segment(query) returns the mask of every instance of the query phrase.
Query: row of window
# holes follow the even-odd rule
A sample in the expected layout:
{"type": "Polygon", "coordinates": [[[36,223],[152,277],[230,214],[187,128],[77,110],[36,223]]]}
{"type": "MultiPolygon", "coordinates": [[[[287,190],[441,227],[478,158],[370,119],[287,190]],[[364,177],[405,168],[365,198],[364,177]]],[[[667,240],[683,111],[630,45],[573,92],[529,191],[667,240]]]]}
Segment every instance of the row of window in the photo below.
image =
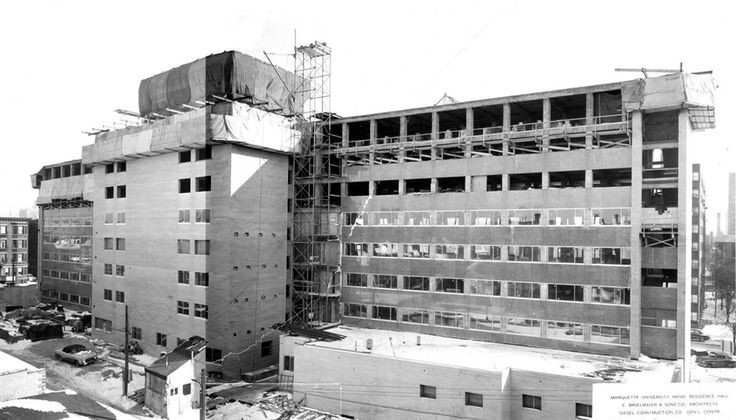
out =
{"type": "Polygon", "coordinates": [[[103,243],[104,241],[104,250],[125,250],[125,238],[119,238],[105,237],[103,243]]]}
{"type": "Polygon", "coordinates": [[[7,254],[3,253],[0,257],[0,261],[4,263],[8,262],[7,261],[7,256],[9,255],[11,256],[10,260],[13,262],[18,263],[27,263],[28,261],[28,254],[26,253],[17,253],[7,254]]]}
{"type": "MultiPolygon", "coordinates": [[[[204,192],[211,191],[211,176],[203,176],[201,177],[195,177],[195,186],[196,192],[204,192]]],[[[179,193],[191,193],[191,178],[184,178],[179,180],[179,193]]]]}
{"type": "MultiPolygon", "coordinates": [[[[0,266],[0,277],[8,276],[12,276],[12,267],[8,266],[0,266]]],[[[28,267],[15,267],[15,275],[24,276],[28,274],[28,267]]],[[[4,257],[0,257],[0,263],[5,263],[4,257]]]]}
{"type": "Polygon", "coordinates": [[[81,246],[92,246],[92,236],[80,236],[58,235],[44,235],[42,239],[44,244],[51,244],[55,245],[57,249],[73,249],[77,248],[81,246]]]}
{"type": "MultiPolygon", "coordinates": [[[[194,272],[194,285],[207,287],[209,284],[209,273],[205,272],[194,272]]],[[[190,284],[190,272],[186,271],[178,270],[178,284],[190,284]]]]}
{"type": "Polygon", "coordinates": [[[111,173],[115,172],[116,167],[117,168],[117,172],[125,172],[127,169],[127,163],[126,161],[123,161],[115,163],[110,163],[105,165],[105,173],[111,173]]]}
{"type": "MultiPolygon", "coordinates": [[[[193,306],[194,311],[193,313],[194,317],[206,319],[208,318],[208,305],[195,303],[193,306]]],[[[190,302],[184,301],[177,301],[177,313],[181,315],[190,315],[190,302]]]]}
{"type": "MultiPolygon", "coordinates": [[[[124,303],[125,301],[125,292],[121,291],[115,291],[115,302],[120,303],[124,303]]],[[[113,290],[109,289],[104,289],[103,292],[103,299],[108,301],[112,301],[113,299],[113,290]]]]}
{"type": "Polygon", "coordinates": [[[121,185],[117,186],[109,186],[105,187],[105,199],[122,198],[126,198],[127,194],[127,189],[126,185],[121,185]]]}
{"type": "MultiPolygon", "coordinates": [[[[343,303],[343,315],[349,317],[364,318],[378,320],[429,325],[491,332],[503,334],[510,334],[586,342],[585,331],[588,324],[560,321],[498,316],[484,314],[440,311],[433,311],[425,309],[405,308],[399,308],[391,306],[371,305],[351,303],[343,303]]],[[[625,327],[602,325],[590,325],[589,342],[616,345],[629,345],[629,328],[625,327]]]]}
{"type": "MultiPolygon", "coordinates": [[[[195,157],[196,161],[206,160],[212,158],[212,146],[207,146],[200,149],[195,149],[195,157]]],[[[179,152],[179,163],[186,163],[192,161],[192,152],[193,151],[189,150],[179,152]]]]}
{"type": "MultiPolygon", "coordinates": [[[[210,255],[210,240],[194,240],[194,255],[210,255]]],[[[191,254],[191,240],[185,239],[179,239],[177,242],[177,254],[191,254]]]]}
{"type": "Polygon", "coordinates": [[[44,218],[44,229],[59,227],[70,227],[91,226],[93,225],[92,217],[58,217],[52,218],[44,218]]]}
{"type": "MultiPolygon", "coordinates": [[[[211,215],[210,209],[195,209],[195,214],[194,223],[210,223],[211,215]]],[[[178,223],[191,223],[191,209],[180,209],[178,212],[178,223]]]]}
{"type": "Polygon", "coordinates": [[[589,286],[549,283],[525,282],[437,277],[415,276],[402,276],[389,274],[344,273],[343,278],[343,285],[354,287],[368,287],[390,289],[398,289],[401,284],[401,290],[416,292],[429,292],[452,293],[504,297],[543,299],[542,290],[546,290],[546,299],[563,301],[586,302],[584,297],[586,288],[590,288],[590,303],[630,305],[630,288],[599,286],[589,286]]]}
{"type": "MultiPolygon", "coordinates": [[[[13,227],[12,228],[11,230],[13,235],[27,235],[28,233],[28,226],[26,225],[19,225],[13,224],[9,226],[13,227]]],[[[8,227],[9,225],[5,224],[0,224],[0,235],[7,235],[8,231],[8,227]]]]}
{"type": "Polygon", "coordinates": [[[105,218],[104,223],[107,224],[125,224],[126,219],[125,212],[116,212],[118,213],[111,212],[107,212],[109,213],[105,213],[105,218]]]}
{"type": "Polygon", "coordinates": [[[585,247],[551,246],[492,245],[438,244],[359,243],[344,243],[344,256],[380,257],[395,258],[414,258],[444,260],[473,260],[538,262],[582,264],[586,264],[586,254],[590,253],[590,264],[619,265],[630,265],[630,247],[585,247]]]}
{"type": "Polygon", "coordinates": [[[90,256],[75,254],[56,253],[52,253],[44,252],[42,255],[42,259],[48,261],[57,261],[75,263],[82,264],[86,265],[91,264],[92,260],[90,256]]]}
{"type": "Polygon", "coordinates": [[[551,208],[549,209],[507,209],[430,211],[395,211],[357,212],[345,212],[343,218],[344,224],[348,226],[463,226],[603,226],[618,226],[631,224],[631,213],[629,208],[551,208]]]}
{"type": "MultiPolygon", "coordinates": [[[[11,249],[27,249],[28,247],[28,240],[22,239],[13,239],[11,242],[11,249]]],[[[0,249],[4,249],[3,250],[8,248],[8,243],[7,239],[0,239],[0,249]]]]}
{"type": "MultiPolygon", "coordinates": [[[[115,276],[124,277],[125,275],[125,266],[123,265],[114,265],[115,276]]],[[[104,274],[107,275],[113,275],[113,264],[108,263],[104,263],[104,274]]]]}
{"type": "Polygon", "coordinates": [[[51,299],[56,299],[62,301],[88,306],[90,305],[90,301],[89,297],[70,294],[64,292],[58,293],[54,290],[41,290],[41,296],[51,299]]]}
{"type": "Polygon", "coordinates": [[[56,270],[42,269],[42,275],[49,278],[54,279],[60,279],[64,280],[77,281],[87,283],[91,283],[91,275],[86,273],[71,272],[56,270]]]}

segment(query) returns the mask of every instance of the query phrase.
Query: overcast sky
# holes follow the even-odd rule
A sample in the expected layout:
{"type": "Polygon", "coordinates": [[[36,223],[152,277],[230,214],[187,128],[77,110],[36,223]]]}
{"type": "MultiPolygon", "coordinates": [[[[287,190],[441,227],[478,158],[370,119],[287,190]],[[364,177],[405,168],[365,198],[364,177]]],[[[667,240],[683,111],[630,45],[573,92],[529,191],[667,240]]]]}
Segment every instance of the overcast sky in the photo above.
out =
{"type": "Polygon", "coordinates": [[[136,109],[139,80],[215,52],[234,49],[263,59],[263,52],[286,54],[275,58],[278,63],[290,70],[295,31],[299,45],[320,39],[332,47],[332,111],[344,116],[432,105],[445,93],[461,101],[640,78],[641,74],[613,72],[615,67],[677,68],[682,61],[686,71],[713,70],[717,83],[717,128],[698,137],[703,146],[696,148],[697,160],[703,163],[708,207],[713,212],[726,210],[727,172],[736,171],[736,153],[734,146],[736,99],[735,11],[731,1],[626,1],[606,2],[526,1],[360,2],[308,2],[126,1],[114,5],[97,1],[4,2],[0,7],[0,35],[3,64],[0,68],[0,112],[3,128],[0,135],[0,215],[16,215],[18,209],[33,206],[37,192],[30,187],[30,175],[45,165],[81,157],[81,147],[94,141],[81,132],[117,120],[114,108],[136,109]]]}

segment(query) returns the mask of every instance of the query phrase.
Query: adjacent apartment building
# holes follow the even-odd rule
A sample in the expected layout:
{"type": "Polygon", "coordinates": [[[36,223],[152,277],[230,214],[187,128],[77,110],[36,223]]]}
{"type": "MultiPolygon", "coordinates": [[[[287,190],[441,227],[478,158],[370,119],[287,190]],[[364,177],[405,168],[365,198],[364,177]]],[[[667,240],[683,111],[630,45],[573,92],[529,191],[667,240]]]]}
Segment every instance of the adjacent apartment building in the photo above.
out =
{"type": "Polygon", "coordinates": [[[39,209],[39,238],[40,242],[38,267],[39,275],[40,301],[48,303],[58,303],[75,310],[92,312],[92,277],[93,209],[92,195],[94,190],[94,185],[90,167],[83,166],[80,159],[66,162],[44,166],[31,177],[32,187],[39,190],[37,201],[39,209]]]}
{"type": "Polygon", "coordinates": [[[0,311],[7,311],[19,307],[35,305],[38,301],[38,290],[34,275],[35,271],[33,265],[36,261],[37,223],[35,219],[12,217],[0,217],[0,311]]]}

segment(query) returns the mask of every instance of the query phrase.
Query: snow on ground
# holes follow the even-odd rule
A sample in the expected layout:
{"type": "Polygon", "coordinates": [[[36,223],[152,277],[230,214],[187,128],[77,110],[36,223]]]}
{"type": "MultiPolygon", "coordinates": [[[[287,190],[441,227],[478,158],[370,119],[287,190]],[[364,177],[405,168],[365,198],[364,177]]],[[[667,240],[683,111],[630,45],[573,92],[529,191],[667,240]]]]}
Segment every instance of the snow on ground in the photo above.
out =
{"type": "Polygon", "coordinates": [[[702,329],[703,333],[709,336],[711,340],[718,340],[731,341],[733,337],[732,333],[729,327],[725,325],[719,324],[711,324],[709,325],[705,325],[702,329]]]}

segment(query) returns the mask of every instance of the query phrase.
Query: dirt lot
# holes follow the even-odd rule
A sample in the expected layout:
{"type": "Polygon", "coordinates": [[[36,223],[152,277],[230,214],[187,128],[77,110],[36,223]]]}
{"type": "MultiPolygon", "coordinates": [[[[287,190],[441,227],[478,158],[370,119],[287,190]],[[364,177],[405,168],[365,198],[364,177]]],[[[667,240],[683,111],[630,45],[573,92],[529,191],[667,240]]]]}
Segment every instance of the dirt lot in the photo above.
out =
{"type": "MultiPolygon", "coordinates": [[[[24,340],[13,344],[7,344],[0,339],[0,349],[32,365],[45,368],[47,377],[46,384],[48,390],[57,390],[70,389],[111,406],[124,412],[141,416],[147,416],[143,405],[122,396],[122,368],[123,364],[122,355],[110,346],[103,343],[93,344],[87,336],[65,332],[64,338],[60,338],[40,341],[33,343],[28,340],[24,340]],[[98,352],[98,360],[93,364],[82,367],[77,367],[71,363],[57,361],[54,357],[54,350],[76,343],[82,343],[98,352]]],[[[130,364],[133,371],[133,377],[128,389],[130,394],[144,387],[145,381],[143,364],[130,364]]]]}

